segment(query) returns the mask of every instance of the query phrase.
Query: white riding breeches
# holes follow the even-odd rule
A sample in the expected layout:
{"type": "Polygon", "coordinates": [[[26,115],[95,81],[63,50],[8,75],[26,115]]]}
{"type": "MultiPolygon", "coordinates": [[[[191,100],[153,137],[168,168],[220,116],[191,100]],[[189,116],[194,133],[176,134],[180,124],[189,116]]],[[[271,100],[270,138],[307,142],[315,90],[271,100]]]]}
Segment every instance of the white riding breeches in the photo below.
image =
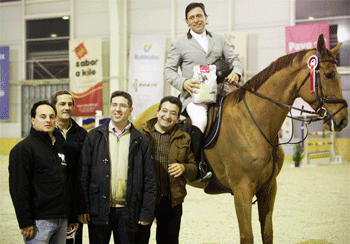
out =
{"type": "Polygon", "coordinates": [[[204,134],[205,129],[207,125],[207,115],[208,105],[205,103],[195,103],[191,102],[187,105],[186,109],[189,116],[192,121],[192,125],[198,127],[204,134]]]}

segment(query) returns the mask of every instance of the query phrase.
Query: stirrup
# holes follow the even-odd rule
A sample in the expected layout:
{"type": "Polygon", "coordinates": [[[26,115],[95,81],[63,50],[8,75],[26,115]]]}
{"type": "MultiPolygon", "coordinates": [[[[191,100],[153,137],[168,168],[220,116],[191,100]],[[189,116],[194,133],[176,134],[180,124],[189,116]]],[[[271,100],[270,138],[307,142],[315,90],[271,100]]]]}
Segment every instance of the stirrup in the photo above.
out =
{"type": "Polygon", "coordinates": [[[204,173],[208,171],[207,165],[205,161],[202,160],[201,162],[200,160],[199,167],[200,172],[204,173]]]}
{"type": "Polygon", "coordinates": [[[199,164],[200,176],[199,181],[202,182],[207,182],[212,176],[212,172],[208,171],[208,168],[206,163],[204,162],[206,161],[201,161],[199,164]]]}

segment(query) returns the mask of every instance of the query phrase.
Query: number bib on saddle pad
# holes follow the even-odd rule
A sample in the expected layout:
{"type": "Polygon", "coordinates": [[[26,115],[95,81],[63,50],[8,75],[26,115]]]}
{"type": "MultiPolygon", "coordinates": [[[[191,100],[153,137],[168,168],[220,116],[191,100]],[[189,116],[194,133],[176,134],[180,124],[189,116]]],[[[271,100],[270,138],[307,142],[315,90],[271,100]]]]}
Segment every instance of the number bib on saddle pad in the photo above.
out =
{"type": "Polygon", "coordinates": [[[194,73],[193,78],[193,80],[199,81],[201,84],[199,89],[195,89],[197,93],[193,95],[193,102],[196,103],[200,103],[204,102],[211,103],[215,103],[216,101],[217,94],[216,67],[215,65],[204,66],[200,65],[195,65],[193,68],[194,73]]]}

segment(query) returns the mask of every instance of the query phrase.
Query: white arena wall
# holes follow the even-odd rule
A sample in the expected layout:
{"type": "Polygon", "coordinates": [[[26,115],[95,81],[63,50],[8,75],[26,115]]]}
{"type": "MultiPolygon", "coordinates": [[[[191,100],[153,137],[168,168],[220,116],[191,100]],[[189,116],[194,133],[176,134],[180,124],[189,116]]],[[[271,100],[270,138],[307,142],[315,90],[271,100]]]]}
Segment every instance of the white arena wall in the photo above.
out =
{"type": "MultiPolygon", "coordinates": [[[[165,34],[167,38],[168,49],[172,39],[187,32],[188,27],[185,21],[185,7],[193,0],[55,0],[23,0],[19,1],[0,3],[0,46],[10,46],[10,82],[9,91],[10,119],[6,121],[0,121],[0,138],[21,138],[21,84],[36,83],[32,81],[26,81],[25,68],[26,55],[25,24],[26,20],[58,17],[65,15],[70,15],[70,39],[102,37],[103,42],[103,58],[104,96],[103,100],[104,106],[104,114],[108,114],[109,94],[117,88],[122,89],[127,88],[128,40],[131,34],[165,34]],[[113,36],[111,30],[119,27],[118,31],[113,36]]],[[[208,17],[207,30],[214,32],[221,33],[229,31],[245,31],[248,35],[248,62],[246,67],[248,79],[269,65],[272,61],[285,54],[285,26],[295,25],[295,0],[204,0],[208,17]]],[[[174,94],[169,85],[165,83],[165,95],[174,94]]]]}
{"type": "MultiPolygon", "coordinates": [[[[103,41],[103,62],[105,82],[104,90],[109,88],[109,60],[111,56],[109,43],[110,39],[110,17],[109,0],[61,0],[57,1],[47,0],[26,0],[16,2],[0,3],[0,46],[10,45],[10,85],[9,90],[10,120],[0,122],[0,137],[12,137],[17,138],[21,137],[21,98],[20,85],[25,82],[25,21],[31,19],[37,19],[55,17],[66,15],[71,15],[71,38],[79,38],[102,37],[103,41]]],[[[266,67],[272,61],[285,54],[284,50],[285,40],[284,27],[289,25],[292,8],[292,1],[288,0],[251,1],[207,0],[203,2],[209,16],[207,29],[213,32],[221,32],[239,30],[245,30],[248,34],[248,62],[247,73],[251,76],[266,67]]],[[[174,0],[142,0],[124,1],[118,0],[117,3],[122,12],[126,2],[127,10],[126,14],[128,37],[132,34],[144,34],[161,33],[167,35],[169,45],[172,38],[184,34],[188,29],[185,19],[185,7],[192,1],[174,0]]],[[[104,92],[104,108],[108,103],[108,97],[111,92],[104,92]]],[[[120,87],[127,87],[125,79],[121,81],[120,87]]],[[[121,59],[120,66],[124,65],[121,59]]],[[[125,13],[120,13],[122,18],[125,13]]]]}

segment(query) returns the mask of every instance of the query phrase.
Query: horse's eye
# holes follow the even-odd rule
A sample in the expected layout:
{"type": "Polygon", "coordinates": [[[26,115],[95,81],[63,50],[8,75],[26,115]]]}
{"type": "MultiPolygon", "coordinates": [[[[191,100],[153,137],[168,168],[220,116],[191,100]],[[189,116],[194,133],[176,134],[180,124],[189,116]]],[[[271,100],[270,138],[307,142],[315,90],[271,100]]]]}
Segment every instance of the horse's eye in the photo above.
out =
{"type": "Polygon", "coordinates": [[[324,74],[327,79],[332,79],[333,77],[334,72],[330,73],[326,73],[324,74]]]}

